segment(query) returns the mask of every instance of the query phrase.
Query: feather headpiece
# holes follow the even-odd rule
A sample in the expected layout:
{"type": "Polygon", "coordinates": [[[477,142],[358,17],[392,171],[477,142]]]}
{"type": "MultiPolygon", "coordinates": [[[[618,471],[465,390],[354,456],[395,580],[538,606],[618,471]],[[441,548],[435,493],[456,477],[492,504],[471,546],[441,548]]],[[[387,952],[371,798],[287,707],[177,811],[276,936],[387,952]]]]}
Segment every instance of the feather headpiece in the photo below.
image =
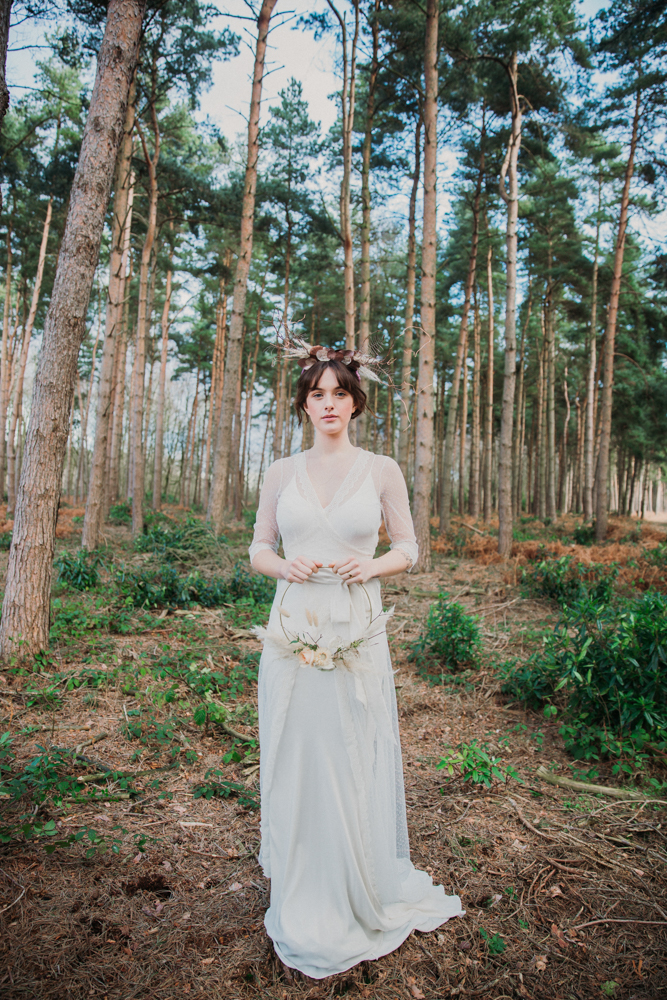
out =
{"type": "Polygon", "coordinates": [[[284,356],[297,361],[302,370],[309,370],[316,362],[335,361],[340,361],[350,367],[352,371],[356,372],[359,378],[364,377],[382,384],[382,380],[374,369],[382,368],[383,362],[382,357],[364,353],[358,350],[329,348],[318,345],[310,345],[300,338],[294,337],[290,339],[284,339],[280,346],[284,356]]]}

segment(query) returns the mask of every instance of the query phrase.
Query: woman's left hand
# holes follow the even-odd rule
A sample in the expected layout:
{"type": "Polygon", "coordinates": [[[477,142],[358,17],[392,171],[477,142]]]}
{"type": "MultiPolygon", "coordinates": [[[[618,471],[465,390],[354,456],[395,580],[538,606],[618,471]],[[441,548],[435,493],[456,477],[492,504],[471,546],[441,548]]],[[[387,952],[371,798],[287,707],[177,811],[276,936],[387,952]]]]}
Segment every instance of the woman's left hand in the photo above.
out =
{"type": "Polygon", "coordinates": [[[345,582],[348,586],[353,583],[363,584],[373,577],[372,568],[373,560],[366,560],[360,561],[355,558],[351,557],[329,564],[329,567],[336,573],[342,576],[345,582]]]}

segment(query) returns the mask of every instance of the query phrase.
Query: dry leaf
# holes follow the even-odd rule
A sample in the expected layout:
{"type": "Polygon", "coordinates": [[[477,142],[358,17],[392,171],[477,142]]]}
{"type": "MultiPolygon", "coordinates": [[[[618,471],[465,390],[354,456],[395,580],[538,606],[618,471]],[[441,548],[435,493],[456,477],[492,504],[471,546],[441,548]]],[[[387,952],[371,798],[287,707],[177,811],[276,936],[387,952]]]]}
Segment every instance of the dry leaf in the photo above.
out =
{"type": "Polygon", "coordinates": [[[645,872],[642,870],[634,867],[633,871],[641,878],[645,876],[645,872]]]}
{"type": "Polygon", "coordinates": [[[548,895],[553,898],[559,895],[563,895],[560,884],[556,884],[550,888],[547,892],[548,895]]]}
{"type": "Polygon", "coordinates": [[[541,956],[535,956],[535,966],[536,970],[541,972],[546,970],[547,962],[547,958],[546,954],[541,956]]]}
{"type": "Polygon", "coordinates": [[[209,958],[203,959],[201,963],[203,965],[201,966],[206,966],[210,965],[215,961],[215,957],[211,957],[209,958]]]}
{"type": "Polygon", "coordinates": [[[416,985],[412,985],[410,988],[413,997],[417,1000],[425,1000],[425,995],[416,985]]]}
{"type": "Polygon", "coordinates": [[[243,888],[242,884],[238,882],[234,882],[229,886],[229,890],[232,891],[237,891],[243,888]]]}
{"type": "Polygon", "coordinates": [[[553,922],[551,929],[551,933],[556,939],[559,946],[563,949],[567,949],[568,943],[564,935],[562,930],[553,922]]]}

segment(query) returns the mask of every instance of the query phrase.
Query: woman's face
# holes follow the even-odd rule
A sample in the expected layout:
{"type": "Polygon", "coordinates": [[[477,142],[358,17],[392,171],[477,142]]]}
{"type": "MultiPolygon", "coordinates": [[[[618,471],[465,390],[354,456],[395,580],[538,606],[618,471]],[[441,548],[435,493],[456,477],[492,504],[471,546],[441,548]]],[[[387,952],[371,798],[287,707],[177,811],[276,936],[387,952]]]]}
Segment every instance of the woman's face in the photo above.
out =
{"type": "Polygon", "coordinates": [[[339,386],[335,372],[328,366],[324,371],[316,387],[309,392],[305,409],[316,430],[324,434],[333,436],[345,431],[351,419],[354,408],[354,401],[351,394],[339,386]]]}

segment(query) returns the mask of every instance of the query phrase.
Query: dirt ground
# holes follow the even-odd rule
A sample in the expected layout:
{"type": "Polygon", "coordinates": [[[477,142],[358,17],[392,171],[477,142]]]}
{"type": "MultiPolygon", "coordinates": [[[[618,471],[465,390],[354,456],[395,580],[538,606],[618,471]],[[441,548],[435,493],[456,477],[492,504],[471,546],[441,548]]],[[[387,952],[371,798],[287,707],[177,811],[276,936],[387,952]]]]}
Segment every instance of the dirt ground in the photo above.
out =
{"type": "MultiPolygon", "coordinates": [[[[395,953],[320,982],[289,975],[277,961],[262,924],[270,889],[257,863],[259,811],[239,798],[194,798],[193,791],[210,767],[257,795],[256,755],[223,762],[235,739],[222,728],[195,726],[187,692],[179,687],[171,703],[163,696],[170,683],[140,665],[198,646],[201,663],[230,664],[260,647],[221,611],[157,614],[144,630],[113,636],[101,650],[90,649],[85,640],[56,649],[54,662],[37,678],[45,686],[59,671],[114,670],[110,683],[65,690],[49,704],[31,703],[26,694],[36,675],[5,674],[0,689],[1,731],[18,734],[35,725],[43,728],[16,738],[17,764],[35,756],[39,746],[78,749],[95,766],[142,773],[128,792],[117,782],[96,786],[110,800],[46,807],[40,816],[56,821],[59,836],[88,827],[116,841],[117,852],[86,854],[82,844],[45,853],[41,842],[29,841],[0,846],[0,994],[3,998],[145,1000],[360,997],[384,999],[469,997],[498,1000],[506,998],[657,1000],[667,995],[667,811],[657,802],[636,803],[561,789],[542,782],[535,773],[541,764],[560,776],[574,776],[555,723],[508,703],[495,668],[504,657],[528,655],[559,617],[554,604],[525,598],[516,585],[516,568],[440,552],[432,575],[404,575],[385,582],[385,606],[396,605],[390,627],[401,728],[412,859],[450,893],[459,893],[467,914],[430,934],[413,933],[395,953]],[[484,641],[482,664],[472,681],[431,686],[417,675],[406,651],[440,589],[480,616],[484,641]],[[471,787],[435,768],[445,751],[473,738],[485,744],[524,781],[471,787]],[[148,705],[156,722],[177,715],[174,738],[182,747],[181,765],[163,771],[165,758],[127,738],[129,722],[148,705]]],[[[243,723],[243,706],[253,704],[257,687],[250,680],[227,705],[236,711],[236,728],[251,737],[256,731],[243,723]]],[[[609,769],[601,765],[599,782],[617,784],[609,769]]],[[[114,544],[128,546],[125,529],[116,529],[114,544]]]]}

